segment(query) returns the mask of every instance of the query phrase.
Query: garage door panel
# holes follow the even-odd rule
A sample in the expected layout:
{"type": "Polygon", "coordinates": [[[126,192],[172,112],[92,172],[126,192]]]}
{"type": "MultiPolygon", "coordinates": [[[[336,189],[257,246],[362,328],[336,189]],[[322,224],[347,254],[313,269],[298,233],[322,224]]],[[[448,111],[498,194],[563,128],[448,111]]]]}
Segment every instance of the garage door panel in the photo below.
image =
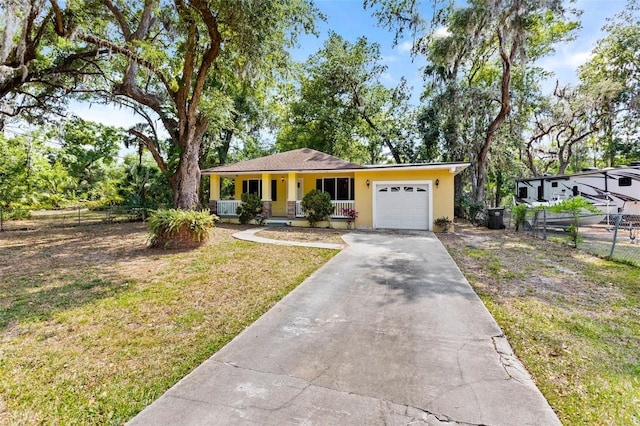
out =
{"type": "Polygon", "coordinates": [[[394,184],[379,184],[376,188],[375,211],[376,216],[375,220],[376,228],[403,229],[429,229],[429,193],[427,184],[394,184]]]}

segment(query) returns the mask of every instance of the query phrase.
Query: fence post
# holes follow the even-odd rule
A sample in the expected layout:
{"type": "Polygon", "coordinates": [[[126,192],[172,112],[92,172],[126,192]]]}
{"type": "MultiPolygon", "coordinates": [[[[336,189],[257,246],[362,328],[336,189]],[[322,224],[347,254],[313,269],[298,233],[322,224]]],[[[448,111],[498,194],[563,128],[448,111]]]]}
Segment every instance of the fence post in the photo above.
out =
{"type": "Polygon", "coordinates": [[[4,231],[3,224],[3,219],[4,211],[0,206],[0,231],[4,231]]]}
{"type": "Polygon", "coordinates": [[[547,212],[546,207],[543,211],[543,240],[546,240],[547,238],[547,231],[546,212],[547,212]]]}
{"type": "Polygon", "coordinates": [[[618,214],[616,218],[614,233],[609,257],[612,258],[613,256],[616,243],[617,239],[617,235],[620,224],[622,218],[622,214],[618,214]]]}
{"type": "Polygon", "coordinates": [[[77,206],[78,212],[77,211],[78,215],[78,225],[80,225],[81,221],[81,216],[80,211],[81,207],[79,206],[77,206]]]}

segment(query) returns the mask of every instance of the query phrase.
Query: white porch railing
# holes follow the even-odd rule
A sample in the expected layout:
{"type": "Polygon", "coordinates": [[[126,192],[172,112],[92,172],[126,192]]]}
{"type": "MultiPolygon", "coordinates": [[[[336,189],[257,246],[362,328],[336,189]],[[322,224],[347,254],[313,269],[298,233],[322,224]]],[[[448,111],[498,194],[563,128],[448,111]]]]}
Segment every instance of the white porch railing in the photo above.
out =
{"type": "Polygon", "coordinates": [[[240,200],[218,200],[217,203],[217,215],[232,216],[236,216],[236,210],[238,206],[242,203],[240,200]]]}
{"type": "MultiPolygon", "coordinates": [[[[242,203],[240,200],[219,200],[217,203],[217,214],[223,216],[236,216],[237,207],[242,203]]],[[[348,218],[344,213],[343,215],[342,209],[354,209],[355,205],[354,200],[347,200],[343,201],[332,201],[335,210],[331,216],[332,219],[341,218],[348,218]]],[[[296,217],[304,217],[304,213],[300,201],[296,201],[296,217]]]]}
{"type": "MultiPolygon", "coordinates": [[[[343,201],[331,201],[334,206],[334,211],[331,217],[332,219],[341,218],[347,218],[347,216],[342,213],[342,209],[355,209],[355,202],[352,200],[347,200],[343,201]]],[[[296,201],[296,217],[304,217],[304,213],[300,201],[296,201]]]]}

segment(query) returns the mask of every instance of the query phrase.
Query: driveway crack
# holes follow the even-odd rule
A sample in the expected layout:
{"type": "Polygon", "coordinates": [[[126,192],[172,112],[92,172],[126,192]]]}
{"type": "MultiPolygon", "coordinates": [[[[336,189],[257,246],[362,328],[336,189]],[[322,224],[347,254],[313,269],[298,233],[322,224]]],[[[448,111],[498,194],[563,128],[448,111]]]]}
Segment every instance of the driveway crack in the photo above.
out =
{"type": "Polygon", "coordinates": [[[503,333],[491,337],[494,349],[498,355],[500,363],[509,379],[517,380],[519,383],[523,383],[523,378],[528,377],[528,374],[523,366],[514,354],[512,349],[506,338],[505,334],[503,333]]]}
{"type": "Polygon", "coordinates": [[[402,416],[408,419],[407,425],[426,424],[433,424],[434,419],[439,424],[445,424],[469,426],[487,426],[482,424],[473,423],[457,420],[447,415],[439,413],[432,412],[423,408],[408,405],[398,404],[383,399],[381,402],[381,413],[383,424],[394,424],[397,422],[391,421],[387,421],[386,412],[393,414],[402,416]]]}

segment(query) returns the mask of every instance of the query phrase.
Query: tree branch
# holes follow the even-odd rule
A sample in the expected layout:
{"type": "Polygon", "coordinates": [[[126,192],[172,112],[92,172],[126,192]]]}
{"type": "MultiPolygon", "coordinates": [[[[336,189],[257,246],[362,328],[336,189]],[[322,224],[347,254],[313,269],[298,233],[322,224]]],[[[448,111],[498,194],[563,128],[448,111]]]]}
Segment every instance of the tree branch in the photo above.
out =
{"type": "Polygon", "coordinates": [[[164,159],[161,155],[156,146],[153,142],[148,136],[141,132],[133,128],[128,130],[128,133],[136,137],[141,140],[145,147],[149,150],[161,171],[165,174],[169,173],[168,167],[164,159]]]}

